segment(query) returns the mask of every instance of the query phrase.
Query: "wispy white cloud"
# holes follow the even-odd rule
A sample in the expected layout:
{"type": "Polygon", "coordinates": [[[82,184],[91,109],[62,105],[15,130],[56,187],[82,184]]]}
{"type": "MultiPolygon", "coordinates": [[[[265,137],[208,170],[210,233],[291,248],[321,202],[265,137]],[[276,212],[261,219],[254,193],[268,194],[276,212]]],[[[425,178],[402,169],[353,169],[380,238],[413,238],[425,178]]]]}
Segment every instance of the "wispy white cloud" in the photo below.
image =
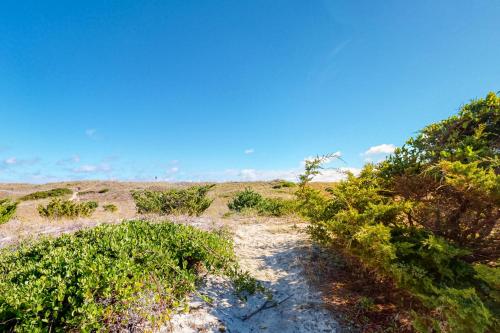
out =
{"type": "Polygon", "coordinates": [[[13,165],[17,163],[17,158],[13,157],[11,157],[4,160],[4,162],[5,164],[9,165],[13,165]]]}
{"type": "Polygon", "coordinates": [[[87,129],[85,130],[85,134],[88,138],[92,139],[96,139],[97,137],[97,130],[95,129],[87,129]]]}
{"type": "Polygon", "coordinates": [[[18,166],[33,165],[39,162],[40,160],[37,156],[36,158],[24,159],[20,159],[16,157],[8,157],[10,158],[6,158],[3,162],[4,165],[9,166],[18,166]]]}
{"type": "MultiPolygon", "coordinates": [[[[286,169],[258,169],[254,168],[228,169],[217,172],[211,172],[195,175],[191,178],[201,182],[201,180],[208,181],[267,181],[277,179],[282,179],[292,181],[298,181],[299,175],[303,173],[304,169],[305,161],[314,158],[312,157],[307,157],[301,161],[297,167],[286,169]]],[[[346,178],[348,171],[358,175],[360,170],[356,168],[343,167],[339,168],[326,168],[321,170],[321,174],[317,176],[312,180],[315,182],[326,182],[339,181],[346,178]]],[[[330,163],[336,158],[341,156],[341,152],[335,152],[330,159],[326,161],[326,164],[330,163]]]]}
{"type": "Polygon", "coordinates": [[[103,164],[96,164],[98,165],[92,164],[87,164],[77,167],[76,167],[71,170],[75,173],[106,173],[112,171],[112,167],[109,164],[105,163],[101,163],[103,164]]]}
{"type": "Polygon", "coordinates": [[[396,148],[396,146],[392,144],[382,144],[374,146],[371,147],[362,154],[365,156],[371,156],[385,154],[389,154],[393,153],[396,148]]]}
{"type": "Polygon", "coordinates": [[[244,154],[248,155],[251,154],[252,154],[256,151],[252,148],[251,148],[244,150],[244,154]]]}
{"type": "Polygon", "coordinates": [[[73,155],[72,157],[60,159],[60,160],[56,162],[56,164],[61,166],[62,165],[66,165],[71,164],[78,163],[82,160],[81,159],[79,155],[73,155]]]}
{"type": "MultiPolygon", "coordinates": [[[[135,178],[134,180],[145,179],[149,180],[178,181],[212,181],[216,182],[231,181],[267,181],[277,179],[283,179],[293,181],[298,181],[298,176],[304,172],[305,161],[314,157],[309,157],[297,162],[295,166],[288,168],[275,169],[257,168],[251,166],[221,170],[207,171],[196,173],[183,171],[178,161],[171,161],[163,164],[160,169],[155,168],[142,170],[137,172],[133,170],[133,166],[122,165],[115,168],[116,164],[103,159],[94,163],[84,163],[78,154],[55,162],[57,166],[61,165],[67,174],[51,174],[50,169],[34,172],[28,168],[22,168],[17,166],[37,163],[38,159],[23,159],[13,156],[0,161],[0,170],[2,174],[2,179],[19,179],[20,181],[41,182],[53,179],[76,180],[85,179],[114,179],[118,178],[122,180],[135,178]]],[[[335,158],[342,156],[341,152],[337,152],[326,162],[325,169],[321,169],[321,174],[314,178],[313,181],[329,182],[344,179],[347,171],[358,173],[358,169],[345,167],[333,168],[335,158]]]]}
{"type": "Polygon", "coordinates": [[[373,146],[369,148],[369,149],[362,153],[360,155],[364,157],[364,162],[369,163],[378,163],[383,161],[386,157],[388,155],[394,152],[396,148],[396,146],[392,144],[381,144],[379,145],[373,146]]]}
{"type": "Polygon", "coordinates": [[[103,158],[102,161],[102,162],[107,163],[114,162],[120,160],[121,157],[119,155],[113,154],[114,155],[109,155],[103,158]]]}
{"type": "Polygon", "coordinates": [[[21,176],[23,182],[38,183],[57,182],[65,180],[64,178],[57,176],[56,176],[49,174],[43,173],[39,170],[34,172],[28,173],[23,173],[21,176]]]}
{"type": "Polygon", "coordinates": [[[265,181],[277,179],[281,179],[293,181],[297,179],[298,175],[298,171],[293,169],[287,170],[270,170],[248,169],[243,169],[238,171],[238,180],[249,181],[265,181]]]}
{"type": "Polygon", "coordinates": [[[173,174],[178,172],[179,171],[179,167],[172,167],[168,169],[167,172],[169,174],[173,174]]]}
{"type": "Polygon", "coordinates": [[[339,63],[337,60],[338,55],[343,51],[350,42],[350,40],[345,40],[339,43],[338,43],[332,47],[329,53],[325,54],[323,60],[319,64],[319,66],[310,71],[308,75],[308,80],[316,80],[320,85],[337,74],[339,67],[339,63]]]}
{"type": "Polygon", "coordinates": [[[346,179],[348,173],[353,173],[351,174],[357,175],[359,174],[361,170],[357,168],[349,167],[340,167],[342,168],[322,169],[320,174],[313,178],[312,182],[335,182],[340,181],[346,179]]]}
{"type": "MultiPolygon", "coordinates": [[[[229,169],[219,174],[213,174],[208,176],[209,180],[220,181],[268,181],[277,179],[281,179],[291,181],[298,181],[298,177],[304,170],[296,168],[298,169],[271,170],[257,169],[229,169]]],[[[319,174],[311,181],[316,182],[333,182],[342,180],[346,178],[348,171],[354,174],[358,174],[360,170],[356,168],[344,168],[321,169],[321,174],[319,174]]],[[[207,178],[207,174],[205,177],[196,177],[202,179],[207,178]]]]}

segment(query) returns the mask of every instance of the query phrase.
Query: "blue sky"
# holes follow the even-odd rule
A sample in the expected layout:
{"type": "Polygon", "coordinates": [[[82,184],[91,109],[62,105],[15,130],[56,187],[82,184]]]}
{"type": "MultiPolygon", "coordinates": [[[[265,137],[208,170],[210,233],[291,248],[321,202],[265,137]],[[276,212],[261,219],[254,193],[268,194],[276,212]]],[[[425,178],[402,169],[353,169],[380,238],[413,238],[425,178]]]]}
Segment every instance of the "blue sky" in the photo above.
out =
{"type": "MultiPolygon", "coordinates": [[[[344,160],[333,165],[345,168],[360,168],[367,159],[378,160],[426,124],[449,116],[470,99],[500,90],[500,7],[499,0],[459,1],[301,1],[285,0],[219,1],[6,1],[0,2],[0,182],[45,182],[74,179],[168,180],[172,181],[221,180],[249,180],[294,177],[307,156],[340,151],[344,160]]],[[[331,173],[324,178],[335,179],[338,175],[331,173]]]]}

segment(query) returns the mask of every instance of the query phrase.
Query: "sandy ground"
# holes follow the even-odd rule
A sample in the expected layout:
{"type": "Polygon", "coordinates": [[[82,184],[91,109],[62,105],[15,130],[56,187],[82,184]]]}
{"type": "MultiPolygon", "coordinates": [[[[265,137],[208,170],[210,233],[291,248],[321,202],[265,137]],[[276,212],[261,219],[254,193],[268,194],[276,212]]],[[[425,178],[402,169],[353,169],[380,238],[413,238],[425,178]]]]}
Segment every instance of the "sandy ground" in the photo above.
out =
{"type": "Polygon", "coordinates": [[[241,266],[259,280],[273,294],[270,301],[263,293],[252,296],[245,302],[237,298],[231,285],[227,280],[219,277],[209,277],[199,292],[208,296],[213,300],[211,304],[194,295],[190,302],[190,312],[176,315],[168,326],[163,327],[159,332],[229,332],[238,333],[261,332],[279,332],[283,333],[302,332],[340,332],[339,326],[330,312],[324,308],[321,294],[310,286],[304,272],[304,267],[310,259],[308,249],[310,245],[304,232],[304,224],[296,224],[277,219],[249,219],[243,220],[235,219],[232,229],[234,233],[235,250],[241,266]]]}
{"type": "MultiPolygon", "coordinates": [[[[207,230],[225,227],[232,231],[234,238],[235,252],[241,267],[262,283],[272,298],[262,292],[250,297],[245,301],[238,298],[231,282],[224,278],[213,276],[208,276],[198,290],[198,295],[191,295],[189,302],[189,312],[174,315],[169,324],[160,328],[159,332],[191,333],[198,332],[231,332],[235,333],[268,332],[292,333],[307,332],[339,332],[340,329],[332,313],[325,308],[319,291],[312,288],[304,271],[305,266],[310,262],[310,244],[304,230],[305,224],[298,220],[270,218],[233,216],[228,218],[215,219],[207,217],[195,217],[173,216],[168,218],[174,222],[192,225],[207,230]],[[199,294],[208,296],[212,303],[204,301],[199,294]]],[[[41,225],[36,228],[26,229],[26,225],[19,221],[9,221],[10,226],[9,230],[17,230],[16,234],[23,239],[29,238],[33,235],[44,236],[71,232],[100,224],[92,221],[59,221],[54,225],[41,225]]],[[[0,240],[4,245],[13,243],[18,240],[4,238],[0,240]]],[[[120,223],[119,219],[105,223],[120,223]]]]}
{"type": "MultiPolygon", "coordinates": [[[[208,296],[212,300],[210,304],[195,294],[190,297],[190,312],[175,315],[167,326],[161,327],[160,332],[232,332],[236,333],[259,332],[285,333],[300,332],[338,332],[340,329],[332,313],[325,309],[320,292],[311,287],[304,270],[310,261],[310,244],[304,229],[306,224],[295,218],[270,218],[234,215],[227,216],[227,201],[238,191],[250,187],[267,196],[280,197],[290,197],[293,189],[274,190],[271,183],[232,183],[218,184],[210,194],[215,199],[210,208],[200,217],[173,216],[169,217],[148,217],[193,225],[206,230],[223,227],[227,228],[234,234],[235,250],[241,267],[262,283],[272,296],[271,299],[261,293],[250,297],[245,301],[240,300],[235,294],[232,284],[224,278],[208,276],[197,293],[208,296]]],[[[44,190],[57,187],[70,187],[75,193],[67,198],[73,200],[97,200],[99,204],[114,203],[120,210],[114,214],[99,210],[89,219],[50,221],[39,217],[36,210],[37,204],[45,204],[48,200],[20,202],[15,218],[0,226],[0,247],[32,238],[49,235],[53,236],[95,226],[104,223],[119,223],[124,219],[145,218],[136,214],[130,190],[142,188],[161,189],[176,186],[169,184],[99,182],[80,182],[78,183],[34,185],[0,184],[0,197],[15,198],[37,190],[44,190]],[[103,188],[109,188],[108,192],[101,194],[96,192],[103,188]],[[94,193],[81,194],[90,191],[94,193]]]]}
{"type": "MultiPolygon", "coordinates": [[[[70,188],[74,193],[64,198],[79,201],[97,201],[99,206],[91,218],[82,218],[74,220],[65,220],[51,221],[39,216],[37,209],[38,205],[46,205],[51,199],[45,199],[20,202],[14,218],[6,224],[0,224],[0,247],[28,238],[51,234],[57,234],[94,226],[103,223],[117,223],[124,219],[145,218],[137,214],[135,205],[130,191],[139,189],[162,190],[173,188],[183,188],[200,184],[186,183],[144,182],[82,181],[78,182],[66,182],[37,185],[33,184],[0,184],[0,199],[7,198],[15,200],[27,194],[37,191],[48,190],[56,188],[70,188]],[[104,211],[103,207],[106,203],[117,205],[118,211],[114,213],[104,211]],[[98,193],[104,189],[108,190],[104,193],[98,193]]],[[[296,188],[272,189],[273,182],[230,182],[217,184],[214,189],[209,192],[208,196],[214,199],[210,207],[203,213],[202,218],[212,221],[218,221],[228,212],[227,203],[237,192],[249,187],[267,197],[291,198],[296,188]]],[[[331,183],[314,183],[319,189],[331,186],[331,183]]],[[[156,215],[148,218],[157,219],[156,215]]]]}

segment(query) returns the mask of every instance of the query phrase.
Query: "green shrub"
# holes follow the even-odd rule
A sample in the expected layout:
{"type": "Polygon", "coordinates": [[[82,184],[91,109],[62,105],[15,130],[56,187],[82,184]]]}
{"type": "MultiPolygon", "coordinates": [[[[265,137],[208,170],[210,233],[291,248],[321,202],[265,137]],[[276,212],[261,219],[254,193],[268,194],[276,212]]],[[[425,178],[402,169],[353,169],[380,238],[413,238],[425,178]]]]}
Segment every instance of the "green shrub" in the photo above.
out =
{"type": "MultiPolygon", "coordinates": [[[[380,179],[375,176],[378,171],[369,165],[356,177],[351,175],[332,190],[332,197],[318,205],[324,210],[305,210],[301,213],[310,214],[312,224],[309,229],[313,239],[356,256],[369,268],[394,280],[398,286],[407,290],[422,301],[424,305],[438,312],[441,317],[427,320],[428,325],[441,327],[443,332],[485,332],[493,323],[495,306],[487,307],[493,304],[494,290],[482,287],[472,264],[466,261],[471,251],[455,246],[442,237],[435,235],[431,230],[409,224],[407,213],[413,208],[413,204],[387,196],[380,179]]],[[[488,274],[483,272],[483,276],[492,276],[493,272],[488,274]]],[[[421,318],[416,323],[427,322],[421,318]]],[[[498,268],[490,268],[498,273],[498,268]]]]}
{"type": "Polygon", "coordinates": [[[500,269],[491,264],[498,261],[498,221],[500,217],[500,178],[499,174],[500,118],[500,98],[493,94],[464,106],[458,115],[427,127],[415,138],[411,139],[386,160],[377,165],[367,164],[358,176],[351,174],[326,194],[310,188],[307,184],[320,170],[325,157],[306,162],[306,172],[301,178],[301,185],[297,193],[299,211],[311,221],[310,230],[313,239],[357,258],[367,267],[390,279],[422,302],[434,315],[415,314],[414,326],[418,331],[457,332],[486,332],[499,324],[500,310],[498,284],[500,269]]]}
{"type": "Polygon", "coordinates": [[[277,180],[272,182],[272,188],[274,189],[278,189],[295,187],[297,185],[293,182],[284,180],[277,180]]]}
{"type": "Polygon", "coordinates": [[[427,126],[414,138],[410,139],[389,158],[379,166],[380,176],[387,183],[383,186],[395,196],[414,203],[413,207],[408,214],[412,221],[433,232],[460,247],[466,247],[472,251],[471,255],[483,259],[495,259],[498,253],[496,244],[500,241],[500,234],[494,231],[500,217],[500,159],[499,155],[500,139],[500,97],[491,92],[486,98],[476,100],[462,107],[459,113],[445,120],[427,126]]]}
{"type": "Polygon", "coordinates": [[[228,203],[228,207],[230,210],[240,212],[246,210],[256,210],[260,215],[273,216],[282,216],[291,213],[294,208],[294,201],[275,198],[264,198],[263,196],[247,187],[244,191],[238,192],[232,200],[228,203]]]}
{"type": "Polygon", "coordinates": [[[67,195],[71,195],[73,193],[71,189],[65,188],[56,188],[51,190],[43,191],[39,191],[31,193],[20,198],[21,201],[35,200],[49,198],[58,197],[67,195]]]}
{"type": "Polygon", "coordinates": [[[235,211],[240,212],[244,209],[251,208],[257,208],[261,203],[265,199],[260,194],[249,188],[245,188],[245,190],[238,192],[232,200],[228,204],[228,209],[235,211]]]}
{"type": "Polygon", "coordinates": [[[79,192],[80,195],[93,194],[103,194],[108,192],[110,190],[107,188],[102,189],[97,191],[95,190],[88,190],[79,192]]]}
{"type": "Polygon", "coordinates": [[[195,186],[185,189],[173,189],[165,191],[157,191],[141,190],[132,192],[132,196],[135,201],[138,213],[152,213],[164,215],[173,214],[201,215],[211,204],[214,200],[207,197],[207,193],[216,185],[207,185],[205,186],[195,186]]]}
{"type": "Polygon", "coordinates": [[[17,202],[13,202],[8,199],[1,199],[0,202],[0,224],[6,223],[7,222],[12,218],[16,211],[17,207],[17,202]]]}
{"type": "Polygon", "coordinates": [[[277,198],[264,198],[257,208],[259,214],[267,216],[274,216],[278,217],[283,216],[289,214],[293,212],[295,207],[295,202],[292,200],[288,200],[277,198]]]}
{"type": "Polygon", "coordinates": [[[0,250],[0,332],[50,332],[74,331],[92,332],[113,330],[120,331],[137,323],[138,317],[144,320],[156,320],[160,323],[165,314],[171,313],[184,303],[186,295],[194,291],[200,266],[210,273],[227,275],[234,280],[244,280],[249,286],[253,286],[245,273],[240,273],[236,263],[231,241],[219,232],[206,232],[192,227],[165,222],[152,224],[144,221],[130,221],[117,225],[104,225],[55,238],[42,239],[33,243],[0,250]],[[159,309],[156,313],[150,309],[159,309]]]}
{"type": "Polygon", "coordinates": [[[88,191],[83,191],[77,193],[80,195],[92,194],[96,193],[95,191],[91,190],[86,190],[88,191]]]}
{"type": "Polygon", "coordinates": [[[46,206],[40,205],[38,207],[38,211],[40,216],[52,219],[68,218],[72,219],[80,217],[87,217],[91,216],[98,206],[98,203],[94,201],[79,202],[69,201],[70,200],[53,199],[46,206]]]}
{"type": "Polygon", "coordinates": [[[112,204],[105,204],[107,205],[103,205],[103,207],[104,211],[108,212],[112,212],[112,213],[117,211],[118,209],[118,207],[116,205],[112,204]]]}

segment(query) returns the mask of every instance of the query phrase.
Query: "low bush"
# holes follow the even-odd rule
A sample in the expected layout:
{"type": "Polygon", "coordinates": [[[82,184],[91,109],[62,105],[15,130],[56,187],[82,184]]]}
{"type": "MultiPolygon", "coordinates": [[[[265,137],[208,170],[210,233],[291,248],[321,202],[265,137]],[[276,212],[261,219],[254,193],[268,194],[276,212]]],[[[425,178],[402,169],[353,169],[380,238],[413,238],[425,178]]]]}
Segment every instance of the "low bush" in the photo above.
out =
{"type": "Polygon", "coordinates": [[[8,199],[1,199],[0,202],[0,224],[6,223],[7,222],[12,218],[16,211],[17,207],[17,202],[14,202],[8,199]]]}
{"type": "Polygon", "coordinates": [[[264,199],[262,195],[249,188],[245,188],[245,190],[238,192],[234,197],[228,204],[228,208],[231,210],[240,212],[244,209],[249,208],[257,208],[261,203],[264,199]]]}
{"type": "Polygon", "coordinates": [[[31,193],[20,198],[21,201],[35,200],[49,198],[58,197],[67,195],[71,195],[73,193],[71,189],[67,188],[56,188],[51,190],[43,191],[39,191],[31,193]]]}
{"type": "Polygon", "coordinates": [[[147,321],[159,324],[184,303],[185,297],[196,289],[196,283],[200,278],[198,274],[200,267],[212,274],[223,274],[238,282],[241,291],[255,291],[256,282],[240,271],[236,263],[232,243],[223,233],[202,231],[192,227],[164,222],[155,224],[144,221],[128,221],[118,225],[104,225],[55,238],[51,238],[0,250],[0,331],[7,332],[72,332],[123,331],[147,321]]]}
{"type": "Polygon", "coordinates": [[[110,190],[107,188],[102,189],[97,191],[95,190],[88,190],[79,192],[80,195],[93,194],[103,194],[108,192],[110,190]]]}
{"type": "Polygon", "coordinates": [[[500,98],[492,93],[486,97],[464,106],[458,115],[424,128],[416,138],[412,138],[385,161],[375,165],[367,164],[357,177],[351,174],[325,194],[306,186],[320,170],[324,157],[306,162],[306,169],[298,192],[299,210],[312,222],[309,230],[314,239],[347,255],[356,257],[370,270],[395,282],[397,286],[407,291],[429,309],[431,315],[415,313],[414,328],[423,332],[481,332],[494,331],[499,326],[500,306],[498,278],[500,274],[498,251],[499,238],[498,229],[500,210],[499,140],[500,136],[500,98]]]}
{"type": "Polygon", "coordinates": [[[296,186],[297,185],[293,182],[284,180],[277,180],[272,182],[272,188],[274,189],[291,188],[296,186]]]}
{"type": "Polygon", "coordinates": [[[245,210],[255,210],[259,215],[274,216],[282,216],[291,213],[294,209],[294,202],[295,201],[275,198],[266,198],[249,188],[246,188],[244,191],[238,192],[232,200],[228,204],[228,208],[233,211],[241,212],[245,210]]]}
{"type": "Polygon", "coordinates": [[[116,205],[112,204],[105,204],[107,205],[103,205],[103,207],[104,211],[108,212],[112,212],[112,213],[117,211],[118,209],[118,207],[116,205]]]}
{"type": "Polygon", "coordinates": [[[84,191],[78,192],[79,195],[84,195],[97,193],[95,191],[91,190],[88,190],[84,191]]]}
{"type": "Polygon", "coordinates": [[[40,205],[38,207],[38,211],[40,216],[45,217],[50,219],[54,219],[67,218],[72,219],[80,217],[87,217],[91,216],[98,206],[98,203],[94,201],[79,202],[69,201],[70,200],[52,199],[46,206],[40,205]]]}
{"type": "Polygon", "coordinates": [[[277,198],[264,198],[264,199],[257,208],[258,213],[261,215],[278,217],[290,214],[295,211],[295,201],[277,198]]]}
{"type": "Polygon", "coordinates": [[[140,190],[132,192],[132,196],[135,202],[138,213],[151,213],[164,215],[173,214],[186,214],[199,216],[210,206],[213,201],[214,200],[207,197],[208,192],[216,185],[208,185],[204,186],[195,186],[184,189],[173,189],[165,191],[158,191],[140,190]]]}

